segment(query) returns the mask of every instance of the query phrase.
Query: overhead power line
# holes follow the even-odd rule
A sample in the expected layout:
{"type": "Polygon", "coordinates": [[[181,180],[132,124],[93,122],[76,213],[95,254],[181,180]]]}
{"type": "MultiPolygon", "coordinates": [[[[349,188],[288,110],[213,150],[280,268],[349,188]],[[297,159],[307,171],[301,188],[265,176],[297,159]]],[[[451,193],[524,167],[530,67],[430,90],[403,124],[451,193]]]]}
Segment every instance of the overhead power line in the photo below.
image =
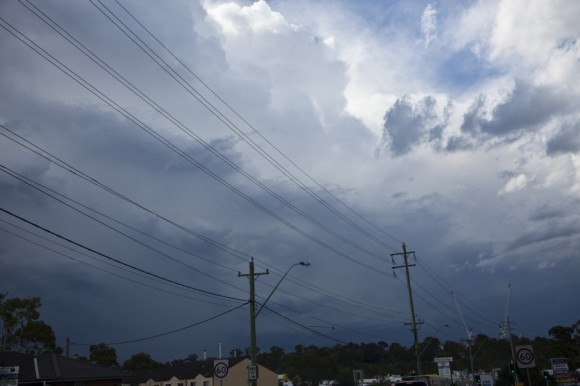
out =
{"type": "MultiPolygon", "coordinates": [[[[133,283],[168,294],[191,300],[202,302],[208,304],[223,306],[223,304],[212,302],[205,299],[196,298],[154,286],[120,274],[110,271],[64,253],[23,236],[15,233],[4,228],[0,227],[0,229],[4,232],[38,247],[68,259],[87,266],[91,268],[133,283]]],[[[133,272],[123,267],[119,267],[109,262],[99,260],[93,256],[90,255],[66,246],[62,244],[41,236],[23,228],[9,222],[0,219],[0,222],[2,222],[45,241],[56,245],[99,262],[132,274],[142,278],[146,278],[158,283],[162,283],[162,281],[142,275],[137,272],[133,272]]]]}
{"type": "MultiPolygon", "coordinates": [[[[168,63],[159,55],[108,7],[99,0],[97,0],[101,7],[97,6],[94,0],[89,0],[93,5],[139,48],[165,72],[179,84],[187,92],[206,108],[220,121],[237,135],[260,155],[264,158],[278,170],[296,184],[304,191],[342,220],[348,223],[360,232],[373,240],[389,249],[394,248],[371,234],[330,205],[322,198],[297,178],[289,171],[266,152],[248,136],[234,123],[229,119],[217,108],[185,79],[168,63]]],[[[275,193],[266,187],[265,190],[271,194],[277,199],[316,225],[350,245],[370,255],[380,258],[360,245],[356,245],[317,221],[306,213],[297,208],[275,193]]],[[[264,189],[259,181],[256,181],[257,184],[264,189]]],[[[238,170],[245,176],[245,172],[238,170]]],[[[226,157],[220,154],[219,158],[226,157]]],[[[197,75],[193,75],[198,79],[197,75]]]]}
{"type": "Polygon", "coordinates": [[[23,34],[0,16],[0,26],[30,48],[52,64],[72,79],[126,118],[149,134],[164,145],[217,181],[242,198],[299,234],[338,256],[342,257],[356,264],[364,267],[376,273],[386,275],[386,273],[377,269],[356,259],[327,243],[319,239],[295,225],[286,220],[276,213],[241,191],[211,170],[202,164],[151,128],[108,97],[92,85],[23,34]]]}
{"type": "MultiPolygon", "coordinates": [[[[464,299],[477,307],[482,307],[465,296],[461,294],[449,284],[443,280],[439,274],[427,264],[424,260],[417,256],[417,260],[420,261],[419,267],[425,271],[430,277],[434,279],[435,283],[439,285],[447,293],[452,292],[457,295],[458,295],[464,299]]],[[[487,317],[480,313],[474,309],[463,303],[462,305],[478,317],[491,325],[497,325],[497,322],[492,321],[487,317]]],[[[488,311],[487,314],[493,314],[488,311]]]]}
{"type": "MultiPolygon", "coordinates": [[[[111,228],[108,224],[104,224],[99,220],[82,212],[59,199],[31,184],[35,183],[45,189],[50,191],[87,209],[97,213],[116,222],[117,221],[102,213],[91,209],[55,191],[25,177],[0,164],[0,168],[8,174],[44,194],[58,201],[74,210],[86,215],[90,218],[113,230],[118,232],[115,228],[111,228]]],[[[304,301],[327,309],[336,312],[353,316],[360,316],[360,314],[351,313],[343,309],[332,307],[327,303],[316,302],[293,294],[292,295],[304,301]]],[[[83,262],[70,256],[60,253],[62,255],[72,260],[86,264],[94,268],[99,269],[99,268],[83,262]]],[[[36,245],[49,250],[55,253],[59,253],[59,252],[29,240],[22,238],[36,245]]],[[[241,290],[241,288],[233,286],[226,282],[210,275],[210,277],[217,281],[223,282],[225,284],[241,290]]],[[[344,300],[332,297],[334,299],[352,305],[358,306],[358,308],[364,308],[363,306],[351,303],[344,300]]],[[[105,270],[100,269],[100,270],[122,278],[136,282],[136,281],[127,278],[110,272],[105,270]]],[[[301,313],[299,312],[283,305],[279,305],[282,307],[297,313],[301,313]]],[[[365,316],[365,319],[374,319],[380,321],[385,321],[382,319],[365,316]]],[[[90,255],[74,250],[76,252],[92,258],[90,255]]],[[[325,323],[330,323],[329,321],[320,319],[319,321],[325,323]]],[[[375,312],[379,314],[379,310],[375,308],[371,310],[375,312]]],[[[202,272],[188,265],[185,265],[199,272],[202,272]]],[[[45,240],[54,243],[54,241],[44,238],[45,240]]],[[[56,244],[66,248],[64,245],[57,243],[56,244]]],[[[287,293],[289,292],[282,289],[280,291],[287,293]]],[[[165,256],[171,259],[176,260],[169,256],[165,256]]],[[[152,248],[155,252],[160,252],[153,248],[152,248]]],[[[142,283],[137,282],[138,284],[147,285],[142,283]]],[[[306,313],[302,315],[309,316],[306,313]]],[[[121,232],[120,233],[126,236],[128,236],[121,232]]],[[[107,263],[112,266],[114,264],[107,263]]],[[[142,242],[136,241],[140,244],[142,242]]],[[[128,237],[133,240],[129,235],[128,237]]],[[[16,236],[21,238],[21,236],[16,236]]]]}
{"type": "MultiPolygon", "coordinates": [[[[109,346],[116,345],[120,345],[134,343],[153,339],[177,333],[209,322],[237,310],[242,307],[248,304],[248,301],[231,309],[206,319],[183,327],[173,330],[142,338],[124,341],[104,343],[109,346]]],[[[85,346],[90,346],[96,343],[77,343],[71,342],[70,345],[85,346]]]]}
{"type": "Polygon", "coordinates": [[[301,328],[309,331],[313,333],[324,337],[331,340],[338,342],[342,344],[347,344],[347,342],[342,341],[328,335],[321,333],[321,332],[295,321],[273,310],[266,306],[264,308],[278,317],[283,319],[301,328]]]}
{"type": "MultiPolygon", "coordinates": [[[[332,194],[330,192],[327,193],[332,194]]],[[[320,186],[322,187],[321,184],[320,186]]],[[[101,4],[102,4],[102,3],[101,2],[101,4]]],[[[120,5],[120,4],[119,3],[119,5],[120,5]]],[[[104,6],[104,5],[103,4],[103,6],[104,6]]],[[[121,5],[121,7],[122,7],[122,6],[121,5]]],[[[225,103],[225,102],[224,101],[224,103],[225,103]]],[[[229,107],[229,106],[228,105],[228,107],[229,107]]],[[[237,113],[236,112],[236,114],[237,114],[237,113]]],[[[257,133],[257,130],[256,131],[257,133]]],[[[260,136],[261,136],[261,135],[260,134],[260,136]]],[[[265,139],[265,138],[264,137],[264,139],[265,139]]],[[[272,144],[272,146],[273,146],[273,145],[272,144]]],[[[276,150],[277,150],[277,149],[276,148],[276,150]]],[[[361,218],[362,218],[362,217],[361,216],[361,218]]]]}
{"type": "MultiPolygon", "coordinates": [[[[214,280],[239,290],[244,291],[239,287],[237,287],[206,272],[181,261],[170,255],[124,232],[119,230],[89,214],[71,205],[44,190],[47,190],[62,197],[67,200],[72,202],[79,206],[96,213],[104,217],[120,224],[119,222],[106,215],[105,215],[63,195],[43,185],[36,183],[24,176],[17,173],[1,164],[0,165],[0,169],[23,183],[55,200],[69,208],[87,217],[109,229],[114,231],[140,245],[151,250],[164,257],[176,263],[186,267],[202,275],[209,277],[214,280]],[[35,185],[36,184],[42,187],[42,189],[35,185]]],[[[204,260],[209,261],[211,260],[203,258],[204,260]]]]}
{"type": "MultiPolygon", "coordinates": [[[[4,125],[0,124],[0,127],[19,139],[17,140],[1,132],[0,133],[4,137],[25,148],[79,178],[80,178],[137,207],[156,217],[189,233],[237,257],[249,256],[249,254],[231,248],[211,239],[183,227],[139,204],[134,200],[127,197],[118,192],[51,153],[19,135],[4,125]]],[[[100,212],[86,206],[37,182],[18,174],[20,177],[79,205],[112,221],[178,250],[183,252],[228,269],[232,271],[237,271],[234,269],[223,265],[211,260],[205,259],[199,255],[170,244],[158,238],[117,220],[100,212]]],[[[293,277],[289,274],[289,279],[299,285],[355,308],[363,309],[377,313],[383,308],[371,305],[366,305],[359,300],[349,299],[343,296],[324,289],[312,283],[308,283],[293,277]]],[[[324,308],[330,309],[327,302],[321,303],[305,299],[295,294],[280,289],[280,291],[288,293],[293,296],[324,308]]],[[[386,310],[383,312],[390,313],[405,314],[403,311],[386,310]]],[[[278,269],[266,263],[264,266],[274,271],[278,269]]],[[[333,307],[331,309],[335,311],[351,314],[342,309],[337,309],[333,307]]]]}
{"type": "Polygon", "coordinates": [[[209,295],[231,300],[240,301],[246,301],[243,299],[237,298],[208,291],[181,283],[142,269],[97,251],[80,243],[78,243],[68,238],[24,218],[4,208],[0,207],[0,211],[1,211],[30,225],[54,236],[102,257],[111,261],[113,261],[120,265],[124,266],[147,275],[184,288],[209,295]]]}
{"type": "MultiPolygon", "coordinates": [[[[363,221],[384,235],[402,244],[402,242],[392,235],[386,232],[371,222],[366,219],[331,192],[287,156],[277,147],[271,142],[254,126],[250,123],[218,94],[165,45],[158,37],[117,0],[114,2],[121,8],[163,48],[174,59],[193,76],[214,96],[237,117],[270,146],[287,161],[321,189],[350,212],[363,221]]],[[[314,198],[342,219],[373,240],[389,249],[394,251],[397,249],[375,237],[367,231],[360,227],[345,216],[290,172],[273,157],[252,140],[246,133],[234,125],[234,127],[228,127],[238,135],[243,140],[249,144],[263,157],[271,163],[274,163],[283,170],[283,174],[288,177],[297,184],[314,198]]],[[[189,87],[193,89],[192,85],[188,83],[189,87]]],[[[113,14],[112,10],[107,10],[113,14]]]]}
{"type": "Polygon", "coordinates": [[[93,177],[83,172],[77,168],[59,158],[28,140],[19,135],[0,123],[0,127],[9,132],[13,135],[26,143],[26,145],[0,132],[2,136],[25,148],[66,171],[102,189],[112,195],[130,204],[163,221],[223,251],[248,262],[250,255],[242,252],[194,231],[193,230],[173,221],[166,217],[148,208],[134,200],[110,187],[93,177]]]}

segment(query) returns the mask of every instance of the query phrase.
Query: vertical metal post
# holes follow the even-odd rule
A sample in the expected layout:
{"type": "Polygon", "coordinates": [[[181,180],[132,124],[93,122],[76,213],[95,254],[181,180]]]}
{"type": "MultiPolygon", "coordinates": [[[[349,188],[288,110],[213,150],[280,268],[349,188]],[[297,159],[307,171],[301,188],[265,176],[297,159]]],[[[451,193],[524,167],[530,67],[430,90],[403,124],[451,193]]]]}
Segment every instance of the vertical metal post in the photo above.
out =
{"type": "Polygon", "coordinates": [[[532,386],[531,378],[530,375],[529,368],[526,368],[527,377],[528,383],[529,386],[532,386]]]}

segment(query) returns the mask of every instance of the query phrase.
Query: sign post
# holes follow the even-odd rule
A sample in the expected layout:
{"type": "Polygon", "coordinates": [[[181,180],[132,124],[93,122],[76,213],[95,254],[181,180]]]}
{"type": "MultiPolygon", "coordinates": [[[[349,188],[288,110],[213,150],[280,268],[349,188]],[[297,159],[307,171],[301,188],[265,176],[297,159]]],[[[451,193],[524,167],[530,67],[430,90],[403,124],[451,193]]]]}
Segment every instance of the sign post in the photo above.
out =
{"type": "Polygon", "coordinates": [[[229,363],[227,359],[222,359],[218,360],[214,360],[214,377],[215,379],[220,381],[220,385],[223,385],[223,379],[227,379],[229,371],[229,363]]]}
{"type": "Polygon", "coordinates": [[[516,355],[517,363],[520,368],[525,368],[528,380],[528,384],[531,386],[532,385],[529,370],[529,368],[534,368],[536,367],[534,354],[533,349],[531,345],[523,345],[521,346],[515,346],[516,355]]]}
{"type": "Polygon", "coordinates": [[[448,377],[452,382],[451,362],[453,362],[453,358],[451,357],[435,357],[433,361],[437,363],[438,369],[438,374],[443,377],[448,377]]]}

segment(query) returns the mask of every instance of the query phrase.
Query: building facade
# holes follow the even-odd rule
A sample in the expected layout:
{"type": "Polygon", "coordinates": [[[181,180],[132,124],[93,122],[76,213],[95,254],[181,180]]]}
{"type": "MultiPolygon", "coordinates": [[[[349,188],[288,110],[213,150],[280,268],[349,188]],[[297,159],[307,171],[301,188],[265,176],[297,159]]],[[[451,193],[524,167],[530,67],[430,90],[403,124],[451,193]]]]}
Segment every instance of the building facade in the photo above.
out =
{"type": "MultiPolygon", "coordinates": [[[[213,361],[207,361],[168,367],[137,375],[137,386],[249,386],[248,373],[248,367],[251,362],[248,358],[240,359],[229,359],[229,370],[226,379],[218,379],[214,378],[214,374],[213,361]]],[[[258,366],[258,374],[257,386],[278,386],[278,377],[276,373],[262,366],[258,366]]]]}

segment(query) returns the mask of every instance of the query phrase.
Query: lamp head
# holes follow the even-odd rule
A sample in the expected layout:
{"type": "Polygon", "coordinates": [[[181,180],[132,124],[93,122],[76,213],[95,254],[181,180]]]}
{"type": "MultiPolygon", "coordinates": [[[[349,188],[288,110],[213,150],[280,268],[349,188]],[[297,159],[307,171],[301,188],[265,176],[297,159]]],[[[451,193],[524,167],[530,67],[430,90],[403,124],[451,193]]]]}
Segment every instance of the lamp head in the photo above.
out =
{"type": "Polygon", "coordinates": [[[301,265],[307,267],[311,265],[310,263],[305,261],[302,261],[298,263],[301,265]]]}

